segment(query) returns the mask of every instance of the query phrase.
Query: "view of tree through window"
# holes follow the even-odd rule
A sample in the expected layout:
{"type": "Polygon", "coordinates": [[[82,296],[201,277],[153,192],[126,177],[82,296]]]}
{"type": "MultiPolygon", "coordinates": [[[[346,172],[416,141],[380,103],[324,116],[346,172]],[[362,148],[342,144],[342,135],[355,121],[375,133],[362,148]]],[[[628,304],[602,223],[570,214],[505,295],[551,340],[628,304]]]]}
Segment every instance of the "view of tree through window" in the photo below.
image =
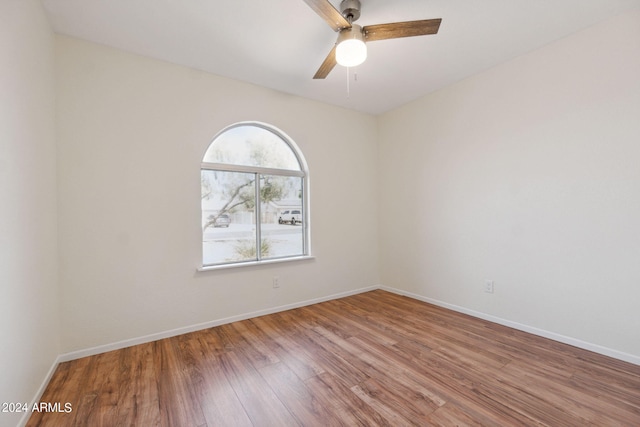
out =
{"type": "Polygon", "coordinates": [[[293,147],[281,136],[265,125],[243,124],[228,128],[214,139],[204,156],[201,171],[203,242],[203,266],[211,266],[242,262],[301,256],[307,254],[305,198],[305,174],[298,156],[293,147]]]}

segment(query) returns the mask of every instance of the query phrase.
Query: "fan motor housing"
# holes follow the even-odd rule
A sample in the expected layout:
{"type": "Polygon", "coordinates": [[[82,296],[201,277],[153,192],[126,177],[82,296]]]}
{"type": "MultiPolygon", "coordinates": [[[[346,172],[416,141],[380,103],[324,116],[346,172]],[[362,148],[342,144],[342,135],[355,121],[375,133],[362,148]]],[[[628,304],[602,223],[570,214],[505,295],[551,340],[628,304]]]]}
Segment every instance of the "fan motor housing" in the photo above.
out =
{"type": "Polygon", "coordinates": [[[360,16],[361,3],[360,0],[343,0],[340,5],[341,15],[350,22],[356,21],[360,16]]]}

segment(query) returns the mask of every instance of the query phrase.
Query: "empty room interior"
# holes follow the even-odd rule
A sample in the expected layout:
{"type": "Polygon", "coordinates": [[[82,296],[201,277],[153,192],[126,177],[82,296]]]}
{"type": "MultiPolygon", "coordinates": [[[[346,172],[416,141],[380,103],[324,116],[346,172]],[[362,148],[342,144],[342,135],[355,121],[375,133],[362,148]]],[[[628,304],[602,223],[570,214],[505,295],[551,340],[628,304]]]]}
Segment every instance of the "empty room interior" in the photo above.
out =
{"type": "Polygon", "coordinates": [[[291,0],[235,2],[0,0],[0,335],[1,339],[0,426],[56,425],[640,425],[640,0],[474,1],[291,0]],[[353,34],[365,38],[365,63],[344,67],[335,41],[353,34]],[[241,161],[240,145],[252,151],[241,161]]]}

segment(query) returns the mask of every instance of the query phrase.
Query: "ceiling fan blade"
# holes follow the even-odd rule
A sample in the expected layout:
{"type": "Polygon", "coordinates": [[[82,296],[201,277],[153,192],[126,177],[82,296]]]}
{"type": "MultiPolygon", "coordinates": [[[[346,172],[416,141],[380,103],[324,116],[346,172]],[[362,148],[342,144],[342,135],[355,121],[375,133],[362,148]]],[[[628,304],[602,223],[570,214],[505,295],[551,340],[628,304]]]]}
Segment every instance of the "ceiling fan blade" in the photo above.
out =
{"type": "Polygon", "coordinates": [[[428,20],[423,20],[371,25],[363,27],[366,41],[373,41],[397,38],[436,34],[438,31],[442,19],[430,19],[428,20]]]}
{"type": "Polygon", "coordinates": [[[327,0],[304,0],[315,12],[329,24],[334,31],[339,31],[340,29],[352,27],[351,25],[333,5],[327,0]]]}
{"type": "Polygon", "coordinates": [[[335,44],[334,46],[323,62],[314,76],[313,79],[323,79],[327,77],[330,72],[335,66],[337,63],[335,54],[336,48],[335,44]]]}

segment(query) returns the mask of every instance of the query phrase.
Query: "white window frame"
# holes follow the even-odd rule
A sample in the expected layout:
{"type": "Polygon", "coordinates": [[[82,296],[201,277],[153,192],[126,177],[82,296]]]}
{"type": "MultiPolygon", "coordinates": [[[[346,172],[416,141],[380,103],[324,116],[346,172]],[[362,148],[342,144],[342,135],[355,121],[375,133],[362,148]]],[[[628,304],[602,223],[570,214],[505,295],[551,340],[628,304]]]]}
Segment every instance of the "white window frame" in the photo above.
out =
{"type": "Polygon", "coordinates": [[[256,204],[256,248],[257,260],[239,261],[233,261],[212,265],[204,265],[203,261],[204,257],[202,239],[200,243],[200,264],[199,271],[205,271],[230,268],[312,259],[310,252],[309,175],[307,164],[300,150],[293,140],[283,132],[275,127],[265,123],[253,121],[245,121],[236,123],[226,127],[216,134],[205,150],[205,154],[219,136],[236,127],[250,126],[259,127],[272,133],[286,143],[298,162],[300,170],[281,169],[221,163],[202,162],[199,170],[248,173],[255,174],[256,178],[260,175],[272,175],[302,178],[302,230],[303,249],[302,254],[275,258],[261,259],[260,247],[261,237],[261,222],[257,220],[261,215],[260,208],[259,179],[255,179],[256,204]]]}

